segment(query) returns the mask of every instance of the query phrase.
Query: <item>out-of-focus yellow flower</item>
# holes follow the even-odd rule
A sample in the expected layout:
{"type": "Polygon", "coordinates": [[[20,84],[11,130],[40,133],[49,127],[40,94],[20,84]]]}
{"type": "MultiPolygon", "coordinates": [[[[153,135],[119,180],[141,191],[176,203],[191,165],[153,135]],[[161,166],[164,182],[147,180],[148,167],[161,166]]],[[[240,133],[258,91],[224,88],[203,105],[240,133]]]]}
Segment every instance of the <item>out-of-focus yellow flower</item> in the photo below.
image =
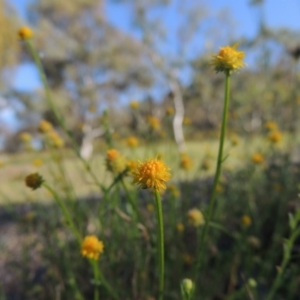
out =
{"type": "Polygon", "coordinates": [[[167,187],[167,191],[170,192],[170,193],[173,197],[178,198],[180,196],[180,192],[178,188],[174,185],[168,185],[167,187]]]}
{"type": "Polygon", "coordinates": [[[172,107],[168,107],[166,110],[166,115],[170,116],[174,115],[174,109],[172,107]]]}
{"type": "Polygon", "coordinates": [[[33,165],[36,167],[41,167],[39,166],[43,165],[43,160],[42,160],[38,158],[33,160],[33,165]]]}
{"type": "Polygon", "coordinates": [[[31,142],[32,138],[32,135],[30,133],[26,132],[22,132],[20,135],[20,140],[25,143],[27,143],[31,142]]]}
{"type": "Polygon", "coordinates": [[[4,164],[3,161],[0,160],[0,166],[1,168],[4,164]]]}
{"type": "Polygon", "coordinates": [[[81,245],[81,252],[82,256],[89,258],[89,259],[98,260],[101,253],[103,253],[104,247],[104,245],[102,241],[98,239],[95,235],[90,235],[85,237],[81,245]]]}
{"type": "Polygon", "coordinates": [[[276,144],[280,142],[281,142],[281,141],[283,137],[282,133],[278,130],[274,130],[276,131],[271,132],[268,136],[269,141],[274,144],[276,144]]]}
{"type": "Polygon", "coordinates": [[[128,160],[127,162],[127,166],[129,173],[133,173],[133,171],[137,168],[138,164],[139,163],[135,160],[128,160]]]}
{"type": "Polygon", "coordinates": [[[252,222],[251,218],[247,215],[243,215],[241,219],[241,221],[244,227],[249,227],[252,223],[252,222]]]}
{"type": "Polygon", "coordinates": [[[184,225],[181,223],[177,223],[176,228],[178,232],[183,232],[184,230],[184,225]]]}
{"type": "Polygon", "coordinates": [[[149,126],[152,130],[159,130],[161,126],[160,123],[159,119],[153,116],[148,116],[147,118],[147,122],[149,126]]]}
{"type": "Polygon", "coordinates": [[[264,127],[270,131],[277,130],[278,126],[276,122],[272,121],[267,121],[269,122],[266,122],[264,126],[266,126],[264,127]]]}
{"type": "Polygon", "coordinates": [[[131,101],[129,105],[131,109],[137,109],[139,106],[139,102],[135,101],[131,101]]]}
{"type": "Polygon", "coordinates": [[[147,204],[147,206],[146,207],[149,212],[153,212],[154,211],[154,207],[153,204],[147,204]]]}
{"type": "Polygon", "coordinates": [[[133,179],[133,183],[140,185],[140,187],[144,189],[148,188],[153,190],[160,191],[166,189],[165,183],[170,179],[171,175],[169,171],[170,170],[165,164],[162,160],[155,159],[151,159],[147,160],[143,163],[139,162],[138,167],[134,170],[133,174],[134,178],[133,179]]]}
{"type": "Polygon", "coordinates": [[[259,153],[255,153],[252,157],[252,162],[256,164],[261,164],[264,160],[264,159],[263,155],[259,153]]]}
{"type": "Polygon", "coordinates": [[[131,136],[127,138],[126,141],[127,146],[131,148],[134,148],[138,146],[139,142],[137,138],[133,136],[131,136]]]}
{"type": "Polygon", "coordinates": [[[47,133],[53,130],[53,127],[51,123],[45,120],[41,120],[39,124],[38,128],[41,133],[47,133]]]}
{"type": "Polygon", "coordinates": [[[44,181],[42,177],[42,176],[37,173],[33,173],[28,175],[27,175],[25,179],[25,183],[27,187],[29,187],[34,190],[39,188],[40,187],[44,181]]]}
{"type": "Polygon", "coordinates": [[[249,236],[247,239],[247,243],[252,247],[257,249],[261,247],[261,243],[260,239],[255,236],[249,236]]]}
{"type": "Polygon", "coordinates": [[[192,123],[190,118],[186,117],[184,117],[183,120],[183,124],[186,125],[190,125],[192,123]]]}
{"type": "Polygon", "coordinates": [[[185,153],[181,153],[180,162],[180,168],[184,170],[189,170],[193,167],[193,163],[189,156],[185,153]]]}
{"type": "Polygon", "coordinates": [[[214,67],[215,71],[220,72],[228,72],[236,70],[241,68],[245,66],[243,60],[246,54],[242,51],[237,51],[238,44],[233,45],[235,46],[229,46],[221,47],[219,53],[213,56],[210,64],[214,67]]]}
{"type": "Polygon", "coordinates": [[[33,34],[31,29],[29,27],[25,26],[24,26],[20,28],[19,27],[18,34],[19,38],[22,40],[26,40],[32,38],[33,34]]]}
{"type": "Polygon", "coordinates": [[[53,129],[49,131],[47,131],[47,137],[52,145],[57,148],[62,148],[64,145],[64,141],[54,129],[53,129]]]}
{"type": "Polygon", "coordinates": [[[211,168],[211,164],[210,160],[206,159],[205,158],[201,165],[201,170],[207,171],[208,170],[211,168]]]}
{"type": "Polygon", "coordinates": [[[231,141],[232,146],[237,146],[239,144],[239,140],[237,136],[233,136],[230,141],[231,141]]]}
{"type": "Polygon", "coordinates": [[[114,173],[118,173],[117,174],[121,173],[125,171],[128,165],[128,163],[123,155],[119,153],[119,151],[115,149],[109,149],[107,152],[106,161],[106,165],[108,170],[114,173]]]}
{"type": "Polygon", "coordinates": [[[222,193],[224,190],[223,186],[221,184],[217,184],[216,189],[216,190],[218,193],[222,193]]]}
{"type": "Polygon", "coordinates": [[[197,227],[204,224],[205,222],[204,216],[200,210],[196,208],[192,208],[194,209],[189,210],[187,214],[189,222],[191,225],[197,227]]]}

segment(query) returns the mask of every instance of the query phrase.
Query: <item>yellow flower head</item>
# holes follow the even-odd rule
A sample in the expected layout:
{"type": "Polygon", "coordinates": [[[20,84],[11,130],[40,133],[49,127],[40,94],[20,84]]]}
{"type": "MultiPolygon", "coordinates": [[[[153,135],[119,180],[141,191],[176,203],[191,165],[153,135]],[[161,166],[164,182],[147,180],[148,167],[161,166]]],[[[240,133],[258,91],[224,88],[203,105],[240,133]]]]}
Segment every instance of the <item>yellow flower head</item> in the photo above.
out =
{"type": "Polygon", "coordinates": [[[128,167],[127,162],[125,158],[122,154],[120,154],[118,150],[114,149],[109,149],[107,152],[106,163],[107,169],[112,172],[115,173],[122,173],[128,167]]]}
{"type": "Polygon", "coordinates": [[[136,109],[139,107],[139,102],[135,101],[131,101],[129,105],[131,107],[129,108],[136,109]]]}
{"type": "Polygon", "coordinates": [[[166,166],[164,162],[156,158],[148,160],[143,163],[139,162],[138,167],[134,170],[133,174],[134,178],[133,179],[133,183],[137,183],[140,187],[144,189],[149,188],[155,191],[161,191],[167,188],[166,187],[165,183],[170,179],[171,175],[169,172],[170,169],[166,166]]]}
{"type": "Polygon", "coordinates": [[[136,137],[132,136],[130,138],[129,136],[126,140],[126,143],[128,147],[133,148],[137,147],[139,143],[138,139],[136,137]]]}
{"type": "Polygon", "coordinates": [[[39,124],[38,128],[41,133],[45,133],[49,132],[53,130],[53,127],[51,123],[45,120],[41,120],[39,124]]]}
{"type": "Polygon", "coordinates": [[[180,192],[178,188],[174,185],[168,185],[167,189],[173,197],[178,198],[180,196],[180,192]]]}
{"type": "Polygon", "coordinates": [[[275,144],[279,143],[282,139],[283,138],[282,133],[278,130],[274,130],[276,131],[271,132],[268,136],[269,141],[274,144],[275,144]]]}
{"type": "Polygon", "coordinates": [[[27,132],[24,132],[20,134],[20,140],[25,143],[27,143],[31,142],[32,138],[32,135],[31,134],[27,132]]]}
{"type": "Polygon", "coordinates": [[[184,117],[183,120],[183,124],[186,125],[190,125],[191,123],[191,119],[187,117],[184,117]]]}
{"type": "Polygon", "coordinates": [[[218,72],[229,72],[244,67],[245,65],[243,61],[245,55],[243,51],[237,51],[238,44],[233,45],[235,46],[229,46],[221,47],[219,53],[213,56],[210,64],[214,66],[214,69],[218,72]]]}
{"type": "Polygon", "coordinates": [[[47,134],[47,138],[48,138],[50,143],[55,147],[58,148],[62,148],[64,145],[64,141],[54,129],[52,129],[46,132],[47,134]]]}
{"type": "Polygon", "coordinates": [[[193,163],[189,156],[187,154],[183,153],[181,154],[180,163],[180,168],[184,170],[188,170],[192,168],[193,167],[193,163]]]}
{"type": "Polygon", "coordinates": [[[256,164],[261,164],[264,160],[264,159],[263,155],[259,153],[255,153],[252,157],[252,162],[256,164]]]}
{"type": "Polygon", "coordinates": [[[44,181],[42,177],[42,176],[37,173],[32,173],[34,174],[28,174],[30,175],[26,176],[25,181],[26,186],[29,187],[34,190],[37,189],[41,186],[44,181]]]}
{"type": "Polygon", "coordinates": [[[81,245],[81,252],[82,256],[89,258],[89,259],[98,260],[101,253],[103,253],[104,247],[104,246],[103,242],[98,239],[95,235],[90,235],[85,237],[81,245]]]}
{"type": "Polygon", "coordinates": [[[153,204],[147,204],[147,206],[146,207],[149,212],[153,212],[154,211],[154,207],[153,204]]]}
{"type": "Polygon", "coordinates": [[[184,225],[181,223],[177,223],[176,228],[178,232],[183,232],[184,230],[184,225]]]}
{"type": "Polygon", "coordinates": [[[152,130],[156,130],[160,129],[160,122],[156,117],[152,116],[148,116],[147,121],[149,126],[152,130]]]}
{"type": "Polygon", "coordinates": [[[267,122],[266,122],[264,126],[266,126],[264,127],[270,131],[275,130],[279,127],[278,126],[277,123],[273,121],[269,121],[267,122]]]}
{"type": "Polygon", "coordinates": [[[166,110],[166,114],[169,116],[172,116],[174,113],[174,109],[172,107],[168,107],[166,110]]]}
{"type": "Polygon", "coordinates": [[[36,167],[41,167],[39,166],[43,165],[43,161],[40,159],[38,158],[33,161],[33,165],[36,167]]]}
{"type": "Polygon", "coordinates": [[[28,27],[25,26],[21,27],[18,31],[18,35],[21,40],[24,40],[32,38],[33,34],[31,29],[28,27]]]}
{"type": "Polygon", "coordinates": [[[250,226],[252,222],[251,218],[247,215],[243,215],[241,219],[241,221],[243,225],[243,226],[248,227],[250,226]]]}
{"type": "Polygon", "coordinates": [[[137,168],[138,164],[139,163],[135,160],[128,160],[127,163],[127,168],[130,173],[133,173],[136,168],[137,168]]]}
{"type": "Polygon", "coordinates": [[[187,216],[188,214],[188,219],[191,225],[197,227],[204,224],[205,222],[205,221],[204,217],[202,213],[199,209],[195,208],[190,210],[189,209],[187,216]]]}
{"type": "Polygon", "coordinates": [[[201,170],[207,171],[208,170],[211,168],[211,164],[210,160],[206,159],[205,158],[201,165],[201,170]]]}
{"type": "Polygon", "coordinates": [[[237,136],[233,136],[231,139],[231,142],[232,146],[237,146],[239,144],[239,140],[237,136]]]}

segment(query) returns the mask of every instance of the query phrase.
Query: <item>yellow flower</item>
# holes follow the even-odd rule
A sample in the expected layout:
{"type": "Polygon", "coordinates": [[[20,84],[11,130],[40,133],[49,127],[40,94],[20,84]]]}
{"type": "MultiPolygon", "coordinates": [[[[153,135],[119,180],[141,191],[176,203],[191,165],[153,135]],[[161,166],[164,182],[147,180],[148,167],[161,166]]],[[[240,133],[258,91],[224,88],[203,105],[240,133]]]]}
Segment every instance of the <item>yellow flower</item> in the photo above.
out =
{"type": "Polygon", "coordinates": [[[216,189],[216,190],[218,193],[222,193],[224,190],[223,186],[221,184],[217,184],[216,189]]]}
{"type": "Polygon", "coordinates": [[[125,158],[122,154],[120,154],[118,150],[114,149],[109,149],[107,152],[106,163],[107,169],[112,172],[115,173],[121,173],[127,169],[128,164],[125,158]]]}
{"type": "Polygon", "coordinates": [[[174,113],[174,109],[172,107],[168,107],[166,110],[166,114],[169,116],[173,115],[174,113]]]}
{"type": "Polygon", "coordinates": [[[42,176],[37,173],[33,173],[26,176],[25,181],[26,186],[32,188],[34,190],[40,187],[44,181],[42,177],[42,176]]]}
{"type": "Polygon", "coordinates": [[[282,139],[282,133],[280,131],[276,130],[276,131],[271,132],[268,136],[269,141],[274,144],[275,144],[279,143],[282,139]]]}
{"type": "Polygon", "coordinates": [[[22,142],[27,143],[31,142],[32,138],[32,135],[31,134],[27,132],[24,132],[20,134],[20,138],[22,142]]]}
{"type": "Polygon", "coordinates": [[[277,123],[272,121],[269,121],[265,123],[265,128],[269,130],[269,131],[276,130],[278,128],[277,123]]]}
{"type": "Polygon", "coordinates": [[[194,261],[194,258],[188,253],[184,253],[183,256],[183,260],[187,265],[191,265],[194,261]]]}
{"type": "Polygon", "coordinates": [[[176,226],[178,232],[183,232],[184,230],[184,225],[182,223],[178,223],[176,226]]]}
{"type": "Polygon", "coordinates": [[[213,56],[210,64],[214,66],[215,71],[220,72],[229,72],[241,68],[245,65],[243,61],[245,54],[243,51],[237,51],[238,44],[233,45],[235,46],[229,46],[221,47],[219,53],[213,56]]]}
{"type": "Polygon", "coordinates": [[[153,212],[154,211],[154,207],[153,204],[147,204],[147,206],[146,207],[149,212],[153,212]]]}
{"type": "Polygon", "coordinates": [[[46,133],[52,131],[53,127],[51,123],[45,120],[41,120],[39,124],[38,128],[41,133],[46,133]]]}
{"type": "Polygon", "coordinates": [[[246,227],[249,227],[252,223],[252,222],[251,218],[247,215],[243,215],[241,219],[242,224],[246,227]]]}
{"type": "Polygon", "coordinates": [[[134,170],[133,174],[134,178],[133,179],[133,183],[137,183],[140,187],[144,189],[149,188],[155,191],[161,191],[167,188],[166,187],[165,183],[170,179],[171,175],[169,172],[170,169],[166,166],[164,162],[156,158],[148,160],[143,163],[139,162],[138,167],[134,170]]]}
{"type": "Polygon", "coordinates": [[[126,140],[126,143],[128,147],[133,148],[138,146],[139,142],[137,138],[133,136],[130,137],[129,136],[126,140]]]}
{"type": "Polygon", "coordinates": [[[33,161],[33,165],[36,167],[41,167],[39,166],[43,165],[43,161],[40,159],[38,158],[33,161]]]}
{"type": "Polygon", "coordinates": [[[193,163],[189,156],[187,154],[183,153],[181,155],[180,164],[180,168],[184,170],[188,170],[192,168],[193,167],[193,163]]]}
{"type": "Polygon", "coordinates": [[[204,224],[205,222],[205,221],[204,217],[202,213],[199,209],[195,208],[188,211],[188,218],[191,225],[197,227],[204,224]]]}
{"type": "Polygon", "coordinates": [[[261,164],[264,160],[264,159],[263,155],[259,153],[255,153],[252,157],[252,162],[256,164],[261,164]]]}
{"type": "Polygon", "coordinates": [[[184,117],[183,122],[184,125],[190,125],[191,123],[191,119],[187,117],[184,117]]]}
{"type": "Polygon", "coordinates": [[[21,27],[18,31],[18,35],[21,40],[24,40],[32,38],[33,34],[31,29],[29,27],[25,26],[21,27]]]}
{"type": "Polygon", "coordinates": [[[64,145],[64,141],[54,129],[50,129],[50,130],[45,133],[47,133],[47,137],[54,147],[58,148],[62,148],[64,145]]]}
{"type": "Polygon", "coordinates": [[[103,242],[98,239],[95,235],[90,235],[85,237],[81,245],[81,252],[82,256],[89,258],[89,259],[98,260],[101,253],[103,253],[104,247],[104,246],[103,242]]]}
{"type": "Polygon", "coordinates": [[[139,102],[135,101],[131,101],[129,105],[132,109],[137,109],[139,106],[139,102]]]}
{"type": "Polygon", "coordinates": [[[239,140],[237,136],[233,136],[231,139],[231,142],[232,146],[237,146],[239,144],[239,140]]]}
{"type": "Polygon", "coordinates": [[[201,169],[206,171],[210,169],[211,165],[211,162],[207,159],[206,159],[202,162],[201,167],[201,169]]]}
{"type": "Polygon", "coordinates": [[[156,130],[160,129],[160,122],[156,117],[152,116],[148,116],[147,121],[149,126],[152,130],[156,130]]]}

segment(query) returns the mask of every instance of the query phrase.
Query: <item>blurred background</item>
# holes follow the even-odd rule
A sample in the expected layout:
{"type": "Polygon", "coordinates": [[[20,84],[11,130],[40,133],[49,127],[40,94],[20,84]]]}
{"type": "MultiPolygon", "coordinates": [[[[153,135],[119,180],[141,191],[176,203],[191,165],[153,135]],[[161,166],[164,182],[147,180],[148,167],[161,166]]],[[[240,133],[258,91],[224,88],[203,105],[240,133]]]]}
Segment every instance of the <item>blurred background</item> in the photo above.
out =
{"type": "Polygon", "coordinates": [[[33,135],[32,148],[40,149],[42,145],[35,131],[40,118],[55,122],[46,102],[37,70],[23,45],[16,37],[17,28],[24,25],[30,26],[34,32],[33,42],[40,53],[55,103],[64,114],[68,125],[81,143],[86,132],[99,127],[99,121],[105,109],[109,108],[113,128],[121,135],[125,135],[136,126],[129,110],[125,109],[131,101],[138,101],[145,113],[150,111],[159,118],[163,118],[166,108],[173,105],[174,95],[179,96],[184,102],[186,121],[190,125],[185,138],[194,138],[215,131],[219,126],[223,95],[222,82],[219,75],[215,75],[208,63],[211,54],[217,52],[220,46],[239,43],[241,49],[246,52],[247,68],[234,76],[233,91],[238,87],[231,102],[230,129],[243,134],[253,134],[260,131],[265,121],[275,120],[283,130],[293,131],[296,127],[300,97],[297,85],[298,60],[300,53],[300,5],[298,1],[263,0],[227,1],[192,1],[151,0],[128,1],[116,0],[106,1],[84,0],[65,1],[47,0],[36,1],[26,0],[1,1],[1,21],[4,28],[1,37],[1,79],[0,107],[1,137],[0,146],[3,151],[13,152],[22,150],[21,133],[25,131],[33,135]]]}

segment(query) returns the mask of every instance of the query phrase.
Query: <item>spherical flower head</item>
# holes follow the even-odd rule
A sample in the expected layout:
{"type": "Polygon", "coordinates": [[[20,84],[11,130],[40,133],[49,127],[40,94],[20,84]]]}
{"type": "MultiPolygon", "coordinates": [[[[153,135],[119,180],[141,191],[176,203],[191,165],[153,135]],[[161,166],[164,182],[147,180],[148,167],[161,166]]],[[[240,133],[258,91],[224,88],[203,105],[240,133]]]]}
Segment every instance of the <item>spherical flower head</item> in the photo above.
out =
{"type": "Polygon", "coordinates": [[[180,163],[180,168],[184,170],[189,170],[193,167],[193,163],[189,156],[187,154],[183,153],[181,154],[180,163]]]}
{"type": "Polygon", "coordinates": [[[29,27],[25,26],[21,27],[18,31],[18,35],[21,40],[26,40],[32,38],[33,34],[31,29],[29,27]]]}
{"type": "Polygon", "coordinates": [[[183,120],[183,125],[190,125],[191,123],[191,119],[187,117],[184,117],[183,120]]]}
{"type": "Polygon", "coordinates": [[[195,208],[188,211],[188,219],[191,225],[195,227],[197,227],[204,224],[205,222],[205,221],[204,217],[202,213],[199,209],[195,208]]]}
{"type": "Polygon", "coordinates": [[[48,138],[50,143],[56,148],[62,148],[64,145],[64,141],[54,129],[53,129],[49,131],[47,131],[47,138],[48,138]]]}
{"type": "Polygon", "coordinates": [[[135,101],[131,101],[129,105],[131,109],[137,109],[139,106],[139,102],[135,101]]]}
{"type": "Polygon", "coordinates": [[[168,107],[166,110],[166,115],[171,116],[174,114],[174,109],[172,107],[168,107]]]}
{"type": "Polygon", "coordinates": [[[274,130],[276,131],[271,132],[268,136],[269,141],[274,144],[279,144],[277,143],[281,142],[282,138],[283,138],[282,133],[278,130],[274,130]]]}
{"type": "Polygon", "coordinates": [[[33,164],[35,167],[39,167],[43,165],[43,160],[42,160],[38,158],[33,160],[33,164]]]}
{"type": "Polygon", "coordinates": [[[26,176],[25,181],[26,186],[32,188],[33,190],[37,189],[41,186],[44,181],[42,177],[42,176],[37,173],[33,173],[26,176]]]}
{"type": "Polygon", "coordinates": [[[39,124],[38,128],[41,133],[45,133],[49,132],[53,130],[53,127],[51,123],[45,120],[41,120],[39,124]]]}
{"type": "Polygon", "coordinates": [[[277,130],[278,126],[276,122],[272,121],[269,121],[265,123],[265,128],[270,131],[275,130],[277,130]]]}
{"type": "Polygon", "coordinates": [[[27,132],[24,132],[20,134],[20,140],[25,143],[27,143],[31,142],[32,138],[32,135],[31,134],[27,132]]]}
{"type": "Polygon", "coordinates": [[[261,164],[264,160],[264,159],[263,155],[259,153],[255,153],[252,157],[252,162],[256,164],[261,164]]]}
{"type": "Polygon", "coordinates": [[[148,116],[147,120],[149,127],[153,130],[159,130],[160,128],[160,122],[156,117],[152,116],[148,116]]]}
{"type": "Polygon", "coordinates": [[[169,172],[169,169],[162,160],[156,159],[151,159],[144,162],[144,163],[140,162],[136,169],[134,170],[133,175],[133,183],[139,184],[141,188],[146,189],[148,188],[154,190],[152,191],[157,191],[161,192],[161,191],[166,189],[165,183],[170,179],[171,175],[169,172]]]}
{"type": "Polygon", "coordinates": [[[95,235],[90,235],[85,237],[81,245],[81,252],[82,256],[89,258],[89,259],[98,260],[101,253],[103,253],[104,247],[104,246],[103,242],[98,239],[95,235]]]}
{"type": "Polygon", "coordinates": [[[133,148],[137,147],[139,143],[138,139],[136,137],[132,136],[130,138],[129,136],[126,140],[126,143],[128,147],[133,148]]]}
{"type": "Polygon", "coordinates": [[[233,45],[235,46],[229,46],[221,47],[219,53],[213,56],[210,64],[213,65],[216,72],[227,72],[225,73],[239,69],[245,66],[243,60],[246,54],[242,51],[237,51],[238,44],[233,45]]]}
{"type": "Polygon", "coordinates": [[[107,152],[106,160],[106,164],[107,170],[117,174],[121,173],[125,171],[127,167],[127,162],[125,158],[122,154],[120,154],[118,150],[114,149],[109,149],[107,152]]]}
{"type": "Polygon", "coordinates": [[[252,222],[251,218],[247,215],[243,215],[241,219],[242,224],[244,227],[248,227],[250,226],[252,222]]]}

